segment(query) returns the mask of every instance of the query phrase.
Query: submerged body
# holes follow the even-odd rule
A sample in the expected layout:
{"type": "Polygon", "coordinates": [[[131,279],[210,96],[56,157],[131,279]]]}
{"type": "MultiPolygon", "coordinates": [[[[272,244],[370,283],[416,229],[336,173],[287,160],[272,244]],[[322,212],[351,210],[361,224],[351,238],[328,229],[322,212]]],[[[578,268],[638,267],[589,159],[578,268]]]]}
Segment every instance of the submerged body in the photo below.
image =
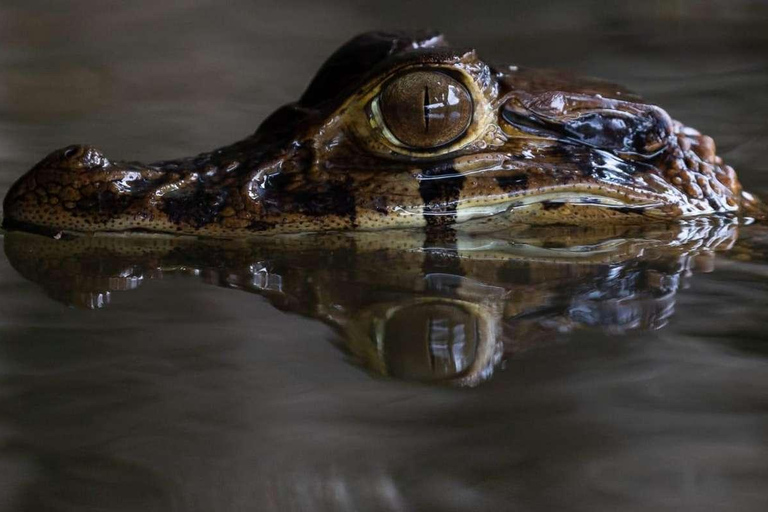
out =
{"type": "Polygon", "coordinates": [[[298,102],[280,108],[247,139],[197,157],[153,163],[113,162],[92,146],[71,146],[52,153],[14,184],[4,200],[4,227],[78,232],[145,231],[231,238],[263,234],[337,230],[451,226],[456,228],[515,223],[542,224],[641,223],[716,214],[742,215],[760,207],[756,200],[743,191],[734,171],[717,156],[712,139],[671,119],[665,111],[614,84],[553,73],[485,63],[471,50],[453,48],[438,34],[400,34],[368,33],[351,40],[329,58],[298,102]]]}

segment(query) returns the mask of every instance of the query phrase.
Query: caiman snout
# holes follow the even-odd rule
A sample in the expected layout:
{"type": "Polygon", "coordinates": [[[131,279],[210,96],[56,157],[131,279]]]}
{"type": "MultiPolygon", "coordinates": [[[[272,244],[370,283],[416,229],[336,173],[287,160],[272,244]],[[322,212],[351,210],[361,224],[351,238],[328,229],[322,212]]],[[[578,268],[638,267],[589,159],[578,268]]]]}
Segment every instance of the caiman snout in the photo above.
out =
{"type": "Polygon", "coordinates": [[[137,197],[137,185],[151,178],[158,172],[147,168],[134,168],[130,165],[111,163],[100,150],[88,145],[71,145],[50,153],[15,183],[6,195],[3,206],[3,227],[31,227],[40,226],[52,231],[68,229],[75,230],[92,230],[102,220],[114,219],[116,226],[121,223],[114,214],[122,214],[137,197]]]}
{"type": "Polygon", "coordinates": [[[239,161],[229,161],[224,166],[214,159],[217,155],[210,153],[187,159],[147,164],[109,160],[100,150],[88,145],[72,145],[51,153],[17,181],[8,193],[4,202],[4,227],[46,232],[103,232],[146,231],[179,234],[198,234],[206,226],[207,234],[224,237],[239,229],[243,231],[261,228],[252,218],[259,213],[260,201],[248,200],[246,184],[241,182],[239,161]]]}

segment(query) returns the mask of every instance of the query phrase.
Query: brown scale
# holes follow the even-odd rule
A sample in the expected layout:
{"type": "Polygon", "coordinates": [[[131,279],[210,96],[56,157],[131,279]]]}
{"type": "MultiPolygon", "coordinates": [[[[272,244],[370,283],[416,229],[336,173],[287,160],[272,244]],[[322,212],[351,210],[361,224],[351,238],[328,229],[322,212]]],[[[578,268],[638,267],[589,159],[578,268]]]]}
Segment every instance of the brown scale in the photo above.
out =
{"type": "MultiPolygon", "coordinates": [[[[679,189],[694,199],[705,199],[712,211],[719,212],[735,210],[738,206],[741,195],[741,187],[732,167],[724,165],[722,159],[716,155],[715,143],[711,137],[699,134],[676,123],[677,133],[676,140],[678,148],[670,148],[675,158],[667,174],[673,184],[677,185],[679,189]]],[[[696,203],[703,209],[702,203],[696,203]]]]}

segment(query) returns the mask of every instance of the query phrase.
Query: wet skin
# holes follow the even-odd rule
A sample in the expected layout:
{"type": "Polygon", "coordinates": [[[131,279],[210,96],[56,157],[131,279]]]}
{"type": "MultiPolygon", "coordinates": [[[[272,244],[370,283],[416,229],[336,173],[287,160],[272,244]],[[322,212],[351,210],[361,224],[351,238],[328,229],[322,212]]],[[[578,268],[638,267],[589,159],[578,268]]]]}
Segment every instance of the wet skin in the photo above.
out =
{"type": "Polygon", "coordinates": [[[717,156],[712,139],[671,119],[664,110],[615,85],[603,81],[566,76],[560,73],[487,64],[472,50],[451,47],[440,35],[368,33],[349,41],[327,60],[299,101],[276,110],[248,139],[190,158],[153,163],[113,162],[91,146],[70,146],[50,154],[14,184],[4,200],[4,227],[58,232],[145,231],[232,238],[263,234],[415,227],[493,228],[513,224],[637,224],[707,215],[758,215],[763,206],[743,190],[733,169],[717,156]]]}

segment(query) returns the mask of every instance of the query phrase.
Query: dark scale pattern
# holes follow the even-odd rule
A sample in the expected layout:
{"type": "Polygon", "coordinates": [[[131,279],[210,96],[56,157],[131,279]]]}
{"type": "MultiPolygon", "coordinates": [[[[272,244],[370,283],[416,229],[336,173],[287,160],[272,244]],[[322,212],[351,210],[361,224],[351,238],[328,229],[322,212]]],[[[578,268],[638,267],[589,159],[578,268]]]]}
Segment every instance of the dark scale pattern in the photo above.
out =
{"type": "Polygon", "coordinates": [[[431,227],[451,225],[456,222],[456,213],[457,203],[461,196],[462,189],[466,180],[464,176],[457,176],[455,170],[451,168],[441,168],[435,171],[425,171],[419,183],[419,190],[424,206],[424,218],[427,226],[431,227]],[[449,177],[440,178],[444,175],[448,175],[449,177]]]}
{"type": "Polygon", "coordinates": [[[183,223],[198,228],[202,227],[211,223],[218,217],[226,203],[226,190],[207,190],[204,184],[199,184],[192,192],[181,194],[175,197],[168,197],[163,199],[160,209],[172,223],[178,224],[183,223]]]}
{"type": "Polygon", "coordinates": [[[528,175],[524,173],[520,173],[512,176],[501,176],[496,178],[496,181],[499,187],[506,192],[512,192],[522,190],[526,190],[528,187],[528,175]]]}

